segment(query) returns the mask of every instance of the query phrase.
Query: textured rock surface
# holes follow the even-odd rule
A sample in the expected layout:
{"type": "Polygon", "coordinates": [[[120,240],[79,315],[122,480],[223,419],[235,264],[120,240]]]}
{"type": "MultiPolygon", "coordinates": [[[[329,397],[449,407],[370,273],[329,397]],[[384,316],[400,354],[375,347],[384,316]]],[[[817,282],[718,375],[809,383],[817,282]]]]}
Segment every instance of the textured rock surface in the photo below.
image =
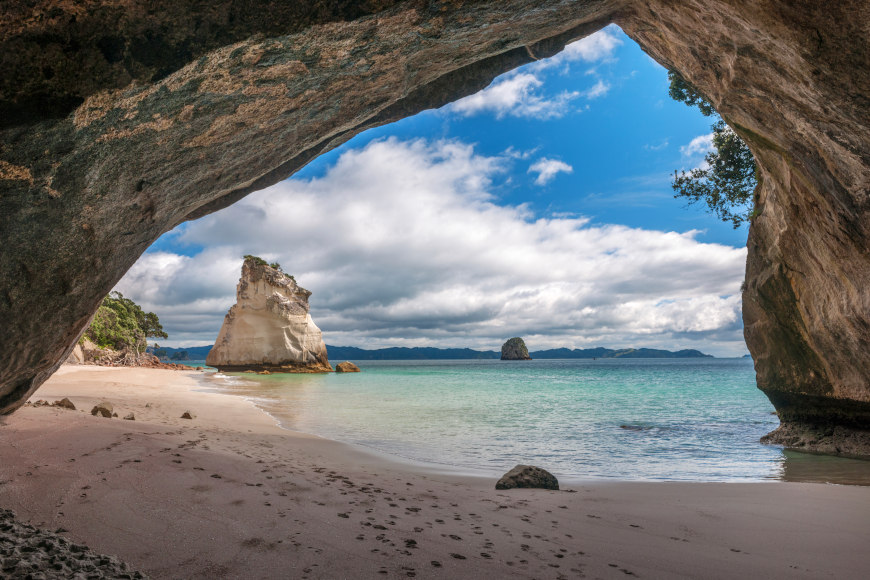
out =
{"type": "Polygon", "coordinates": [[[522,338],[518,337],[514,337],[505,342],[502,346],[501,351],[501,360],[531,360],[528,350],[522,338]]]}
{"type": "Polygon", "coordinates": [[[243,262],[241,278],[237,286],[237,301],[227,314],[214,346],[207,356],[206,363],[223,371],[316,372],[332,372],[320,329],[315,325],[309,313],[308,299],[311,293],[297,284],[293,278],[267,265],[258,263],[255,258],[248,258],[243,262]]]}
{"type": "Polygon", "coordinates": [[[195,5],[144,1],[28,2],[12,0],[4,4],[0,41],[4,74],[0,84],[0,314],[5,330],[0,336],[0,413],[15,410],[66,357],[102,298],[154,239],[184,220],[204,215],[288,176],[311,159],[365,129],[456,99],[484,87],[495,75],[553,52],[613,20],[658,61],[675,69],[698,87],[751,147],[759,163],[758,215],[750,229],[744,312],[747,342],[755,360],[759,386],[771,399],[790,430],[831,425],[858,431],[870,428],[870,228],[868,190],[870,182],[870,48],[870,5],[863,0],[822,3],[776,0],[561,0],[484,2],[252,3],[230,0],[195,5]]]}
{"type": "Polygon", "coordinates": [[[360,372],[360,368],[356,365],[348,361],[346,361],[336,365],[335,372],[341,373],[352,372],[360,372]]]}
{"type": "Polygon", "coordinates": [[[17,521],[13,511],[0,509],[0,577],[10,580],[51,579],[66,579],[77,578],[98,580],[106,578],[146,579],[145,575],[132,569],[115,557],[96,554],[86,546],[73,543],[58,534],[36,528],[28,524],[17,521]]]}
{"type": "Polygon", "coordinates": [[[81,345],[77,343],[72,351],[67,358],[64,364],[74,364],[72,365],[84,364],[84,353],[81,345]]]}
{"type": "Polygon", "coordinates": [[[543,489],[558,490],[559,486],[557,478],[547,471],[539,467],[524,465],[517,465],[498,480],[495,487],[498,490],[504,490],[516,488],[536,488],[543,489]]]}
{"type": "Polygon", "coordinates": [[[91,411],[91,415],[95,416],[99,415],[105,418],[112,418],[114,414],[113,411],[113,405],[108,402],[101,402],[94,406],[91,411]]]}
{"type": "Polygon", "coordinates": [[[64,397],[54,403],[54,406],[70,410],[76,410],[75,406],[69,398],[64,397]]]}

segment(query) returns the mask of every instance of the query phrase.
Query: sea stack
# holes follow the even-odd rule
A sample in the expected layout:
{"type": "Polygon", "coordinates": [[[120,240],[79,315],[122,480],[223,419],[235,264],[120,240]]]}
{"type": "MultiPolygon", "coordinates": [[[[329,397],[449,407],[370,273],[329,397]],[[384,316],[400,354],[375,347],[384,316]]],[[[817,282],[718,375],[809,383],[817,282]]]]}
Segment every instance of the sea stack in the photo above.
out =
{"type": "Polygon", "coordinates": [[[528,350],[522,338],[518,337],[514,337],[504,343],[501,349],[501,360],[531,360],[528,350]]]}
{"type": "Polygon", "coordinates": [[[309,313],[309,299],[311,292],[298,285],[293,277],[282,272],[277,264],[269,265],[264,259],[246,255],[237,289],[237,300],[227,314],[214,345],[205,362],[221,371],[237,372],[248,371],[292,372],[297,373],[331,371],[321,331],[314,323],[309,313]]]}

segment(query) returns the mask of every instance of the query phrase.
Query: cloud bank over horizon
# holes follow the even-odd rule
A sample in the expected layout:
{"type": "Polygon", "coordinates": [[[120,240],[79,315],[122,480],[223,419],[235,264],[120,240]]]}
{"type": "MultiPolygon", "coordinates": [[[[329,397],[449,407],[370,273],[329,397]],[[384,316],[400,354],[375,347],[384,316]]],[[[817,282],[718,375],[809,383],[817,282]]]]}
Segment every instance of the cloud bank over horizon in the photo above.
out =
{"type": "Polygon", "coordinates": [[[698,231],[668,232],[593,222],[577,215],[537,216],[525,205],[499,204],[498,192],[509,182],[512,167],[526,173],[532,161],[513,154],[484,156],[464,141],[387,138],[343,152],[321,177],[289,180],[251,195],[225,210],[180,227],[170,234],[172,251],[146,252],[116,288],[159,316],[171,338],[162,344],[184,346],[213,342],[228,308],[233,304],[243,254],[255,254],[277,262],[311,292],[311,314],[329,344],[374,348],[390,346],[429,346],[497,349],[509,336],[524,336],[530,349],[608,347],[696,348],[722,356],[738,356],[746,352],[742,337],[740,290],[745,264],[746,249],[697,241],[698,231]]]}

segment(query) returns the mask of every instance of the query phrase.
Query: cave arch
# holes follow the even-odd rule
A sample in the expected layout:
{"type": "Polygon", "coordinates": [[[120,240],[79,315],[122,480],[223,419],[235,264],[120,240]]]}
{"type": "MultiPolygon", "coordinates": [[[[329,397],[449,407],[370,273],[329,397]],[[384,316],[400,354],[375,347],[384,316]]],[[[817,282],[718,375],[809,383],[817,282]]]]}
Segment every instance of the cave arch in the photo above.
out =
{"type": "Polygon", "coordinates": [[[79,7],[44,9],[22,2],[11,3],[0,45],[9,58],[0,93],[0,280],[0,353],[0,413],[13,412],[60,365],[104,295],[158,236],[185,220],[205,215],[291,175],[308,161],[361,131],[476,92],[502,72],[561,50],[564,45],[615,22],[649,54],[696,85],[752,149],[761,170],[756,217],[750,229],[744,310],[745,336],[756,363],[758,386],[773,400],[783,422],[778,441],[825,440],[842,452],[867,452],[870,426],[870,257],[868,253],[870,193],[870,7],[860,0],[796,7],[784,0],[695,2],[607,0],[476,3],[421,2],[344,3],[333,9],[316,3],[303,10],[225,0],[195,12],[141,1],[117,9],[104,0],[92,0],[79,7]]]}

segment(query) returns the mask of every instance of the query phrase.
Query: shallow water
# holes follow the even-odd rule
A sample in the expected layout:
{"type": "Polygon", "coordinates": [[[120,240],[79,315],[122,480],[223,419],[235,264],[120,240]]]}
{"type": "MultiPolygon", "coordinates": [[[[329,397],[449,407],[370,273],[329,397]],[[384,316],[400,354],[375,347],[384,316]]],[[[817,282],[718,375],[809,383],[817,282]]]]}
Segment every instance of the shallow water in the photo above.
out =
{"type": "Polygon", "coordinates": [[[788,453],[777,447],[760,445],[759,438],[779,425],[771,404],[757,388],[750,359],[600,359],[521,361],[480,360],[462,361],[359,361],[362,373],[299,375],[215,375],[217,388],[250,398],[287,428],[372,448],[390,455],[472,471],[499,474],[519,463],[537,464],[566,479],[729,481],[789,480],[870,483],[870,462],[788,453]]]}

